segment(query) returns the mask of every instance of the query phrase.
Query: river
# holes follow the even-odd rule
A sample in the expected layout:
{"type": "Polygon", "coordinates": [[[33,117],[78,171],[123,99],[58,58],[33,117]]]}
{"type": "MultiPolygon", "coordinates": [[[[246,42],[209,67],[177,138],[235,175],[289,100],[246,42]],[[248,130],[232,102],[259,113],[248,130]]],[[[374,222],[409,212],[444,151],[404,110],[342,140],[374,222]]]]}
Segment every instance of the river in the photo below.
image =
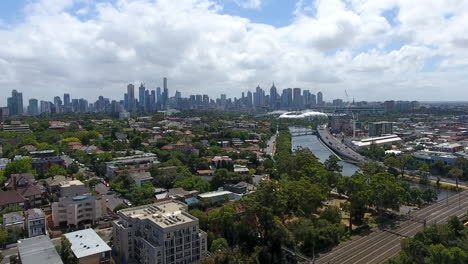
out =
{"type": "MultiPolygon", "coordinates": [[[[292,146],[293,150],[299,147],[305,148],[309,148],[310,150],[322,163],[329,158],[330,155],[334,155],[331,150],[324,145],[318,138],[316,135],[306,135],[304,136],[296,136],[292,137],[292,146]]],[[[342,174],[344,176],[352,176],[355,172],[359,170],[358,166],[340,160],[339,164],[343,167],[342,174]]],[[[450,190],[442,189],[436,190],[438,195],[438,200],[441,200],[449,196],[456,194],[456,192],[450,190]]],[[[410,182],[409,185],[417,187],[423,190],[427,188],[435,188],[433,187],[410,182]]],[[[291,126],[290,130],[294,130],[295,128],[291,126]]]]}

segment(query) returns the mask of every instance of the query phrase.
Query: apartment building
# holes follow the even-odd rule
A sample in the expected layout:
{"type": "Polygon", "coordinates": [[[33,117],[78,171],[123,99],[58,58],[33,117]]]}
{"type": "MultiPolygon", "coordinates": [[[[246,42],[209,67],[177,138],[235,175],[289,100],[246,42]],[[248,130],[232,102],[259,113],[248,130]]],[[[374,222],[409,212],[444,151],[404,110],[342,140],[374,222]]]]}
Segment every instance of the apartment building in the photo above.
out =
{"type": "Polygon", "coordinates": [[[101,218],[106,215],[106,206],[105,201],[102,197],[98,196],[99,197],[88,195],[83,195],[79,196],[65,198],[62,198],[57,202],[52,203],[52,217],[54,224],[54,228],[62,224],[78,226],[91,224],[93,225],[101,218]]]}
{"type": "Polygon", "coordinates": [[[145,169],[151,167],[151,165],[159,163],[157,159],[157,155],[152,153],[146,153],[138,155],[123,157],[115,158],[114,160],[106,163],[106,174],[111,180],[115,175],[116,171],[121,170],[126,170],[134,168],[143,168],[145,169]]]}
{"type": "Polygon", "coordinates": [[[25,226],[28,237],[33,237],[47,234],[46,220],[46,216],[44,212],[40,209],[38,208],[33,208],[35,209],[30,209],[26,211],[25,216],[25,226]]]}
{"type": "Polygon", "coordinates": [[[69,181],[64,181],[59,184],[59,191],[60,197],[72,197],[82,195],[89,193],[89,190],[84,183],[78,180],[67,180],[69,181]]]}
{"type": "Polygon", "coordinates": [[[122,210],[118,212],[119,220],[113,223],[113,241],[114,249],[118,254],[120,259],[127,263],[133,261],[144,264],[177,264],[196,263],[207,254],[207,236],[205,232],[199,229],[199,220],[187,212],[188,206],[178,201],[165,201],[163,202],[122,210]]]}

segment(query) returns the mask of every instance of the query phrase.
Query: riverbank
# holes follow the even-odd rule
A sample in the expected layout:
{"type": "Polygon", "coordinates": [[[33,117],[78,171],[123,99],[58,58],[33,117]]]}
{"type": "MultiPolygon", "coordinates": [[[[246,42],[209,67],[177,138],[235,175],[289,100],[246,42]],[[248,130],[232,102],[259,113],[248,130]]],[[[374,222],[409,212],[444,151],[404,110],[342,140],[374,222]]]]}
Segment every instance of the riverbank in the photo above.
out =
{"type": "MultiPolygon", "coordinates": [[[[431,180],[429,180],[429,185],[433,187],[438,188],[454,191],[457,191],[456,186],[456,184],[449,183],[445,182],[439,182],[439,186],[437,186],[437,181],[431,180]]],[[[404,180],[419,184],[420,184],[420,178],[418,177],[407,175],[405,175],[403,176],[404,180]]],[[[468,187],[459,184],[458,187],[461,191],[468,190],[468,187]]]]}

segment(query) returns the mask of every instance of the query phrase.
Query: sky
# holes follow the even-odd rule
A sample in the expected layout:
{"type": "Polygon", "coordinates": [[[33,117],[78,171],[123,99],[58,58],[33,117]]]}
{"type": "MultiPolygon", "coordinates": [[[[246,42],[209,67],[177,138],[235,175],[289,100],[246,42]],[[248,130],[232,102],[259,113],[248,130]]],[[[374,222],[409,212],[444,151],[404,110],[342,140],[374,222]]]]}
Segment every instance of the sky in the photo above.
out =
{"type": "Polygon", "coordinates": [[[32,98],[52,101],[54,96],[69,92],[73,98],[85,98],[92,102],[100,95],[114,99],[122,99],[128,83],[143,84],[150,90],[162,85],[162,78],[167,77],[171,97],[178,89],[184,97],[193,94],[208,94],[214,98],[223,93],[234,97],[259,85],[268,91],[274,81],[277,88],[299,87],[315,93],[322,90],[325,101],[337,98],[352,100],[373,100],[468,101],[468,1],[463,0],[173,0],[0,0],[0,105],[5,105],[12,88],[22,92],[25,100],[32,98]]]}

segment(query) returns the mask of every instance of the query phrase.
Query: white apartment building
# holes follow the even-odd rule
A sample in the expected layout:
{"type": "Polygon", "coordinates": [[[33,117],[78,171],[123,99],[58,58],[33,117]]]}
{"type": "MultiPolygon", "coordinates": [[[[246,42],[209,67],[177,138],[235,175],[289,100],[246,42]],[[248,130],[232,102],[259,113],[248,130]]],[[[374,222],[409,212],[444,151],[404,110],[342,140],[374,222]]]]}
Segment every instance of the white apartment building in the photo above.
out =
{"type": "Polygon", "coordinates": [[[78,226],[83,225],[90,224],[94,224],[101,218],[106,215],[106,207],[105,200],[100,197],[93,196],[89,195],[83,195],[79,196],[65,198],[62,198],[57,202],[52,203],[52,217],[54,224],[54,228],[62,224],[78,226]]]}
{"type": "Polygon", "coordinates": [[[118,213],[119,217],[118,221],[113,222],[113,243],[114,249],[127,264],[133,261],[143,264],[179,264],[196,263],[207,254],[207,236],[205,232],[199,229],[199,220],[187,212],[187,205],[177,201],[166,201],[162,202],[138,207],[120,210],[118,213]]]}
{"type": "Polygon", "coordinates": [[[46,216],[45,214],[41,209],[37,208],[33,208],[26,211],[25,216],[25,223],[26,231],[28,235],[28,237],[33,237],[47,234],[46,220],[46,216]]]}

